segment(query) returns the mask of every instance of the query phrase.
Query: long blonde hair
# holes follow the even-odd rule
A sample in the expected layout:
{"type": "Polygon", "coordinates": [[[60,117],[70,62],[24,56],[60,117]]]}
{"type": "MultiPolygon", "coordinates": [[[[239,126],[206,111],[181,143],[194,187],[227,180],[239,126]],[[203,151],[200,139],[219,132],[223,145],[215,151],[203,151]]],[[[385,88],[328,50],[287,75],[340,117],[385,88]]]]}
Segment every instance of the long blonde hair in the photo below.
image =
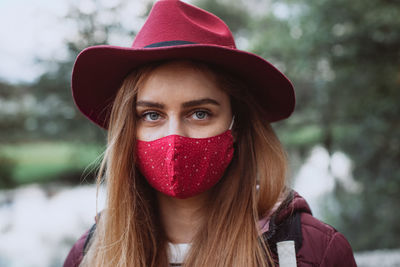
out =
{"type": "MultiPolygon", "coordinates": [[[[248,91],[247,85],[216,67],[193,61],[193,66],[199,70],[213,73],[217,83],[230,97],[235,120],[234,130],[236,134],[235,155],[224,176],[219,183],[212,188],[207,208],[207,220],[194,237],[191,247],[183,266],[197,267],[210,266],[222,267],[235,266],[240,267],[273,266],[267,243],[259,237],[258,220],[269,212],[285,189],[286,155],[272,128],[266,120],[266,116],[248,91]]],[[[126,77],[115,98],[110,116],[108,134],[108,144],[98,177],[98,187],[104,180],[107,186],[107,203],[97,223],[97,228],[91,242],[90,247],[80,266],[105,266],[164,267],[169,266],[167,251],[167,239],[161,225],[155,193],[135,167],[135,152],[136,95],[143,80],[162,62],[137,69],[126,77]]]]}

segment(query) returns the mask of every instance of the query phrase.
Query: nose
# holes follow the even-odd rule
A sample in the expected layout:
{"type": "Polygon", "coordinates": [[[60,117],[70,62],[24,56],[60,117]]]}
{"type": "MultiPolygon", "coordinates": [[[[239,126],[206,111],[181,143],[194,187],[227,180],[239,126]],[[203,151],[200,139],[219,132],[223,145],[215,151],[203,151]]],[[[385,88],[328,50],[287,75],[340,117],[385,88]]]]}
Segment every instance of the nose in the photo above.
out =
{"type": "Polygon", "coordinates": [[[165,135],[163,136],[174,135],[187,136],[187,131],[186,133],[184,122],[183,122],[178,118],[174,117],[170,117],[167,123],[166,124],[165,135]]]}

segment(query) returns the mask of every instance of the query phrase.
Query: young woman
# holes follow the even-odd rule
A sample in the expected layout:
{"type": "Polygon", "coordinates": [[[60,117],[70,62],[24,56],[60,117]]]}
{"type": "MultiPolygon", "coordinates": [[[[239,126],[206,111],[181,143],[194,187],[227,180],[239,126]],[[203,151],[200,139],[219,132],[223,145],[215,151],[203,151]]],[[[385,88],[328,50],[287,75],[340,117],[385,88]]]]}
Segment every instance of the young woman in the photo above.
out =
{"type": "Polygon", "coordinates": [[[85,49],[77,58],[73,72],[72,86],[74,99],[78,107],[88,118],[101,127],[108,129],[108,145],[99,174],[99,184],[104,180],[107,187],[107,204],[97,217],[94,225],[71,249],[64,266],[197,266],[246,267],[255,266],[291,266],[356,266],[350,246],[344,237],[333,228],[315,219],[304,199],[285,186],[286,168],[286,156],[269,123],[287,118],[294,110],[294,92],[290,81],[267,61],[253,54],[237,50],[231,33],[223,21],[208,12],[176,0],[163,0],[156,2],[144,26],[137,35],[131,48],[96,46],[85,49]]]}

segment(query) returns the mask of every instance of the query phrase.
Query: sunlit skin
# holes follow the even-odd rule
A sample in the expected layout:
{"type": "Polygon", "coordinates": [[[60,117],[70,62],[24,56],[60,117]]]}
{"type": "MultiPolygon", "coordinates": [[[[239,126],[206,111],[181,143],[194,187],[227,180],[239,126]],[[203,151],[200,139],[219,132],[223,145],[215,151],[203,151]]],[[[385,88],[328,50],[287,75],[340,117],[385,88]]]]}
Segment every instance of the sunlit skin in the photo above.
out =
{"type": "MultiPolygon", "coordinates": [[[[213,74],[203,72],[194,68],[189,62],[179,61],[162,65],[153,71],[138,90],[136,109],[138,118],[137,125],[137,136],[138,140],[150,141],[170,135],[179,135],[194,138],[204,138],[214,136],[225,132],[230,126],[232,119],[232,114],[229,96],[218,87],[213,74]]],[[[196,228],[203,222],[204,214],[202,209],[208,196],[208,191],[188,199],[177,199],[157,192],[162,222],[167,236],[172,243],[190,243],[196,232],[196,228]]]]}

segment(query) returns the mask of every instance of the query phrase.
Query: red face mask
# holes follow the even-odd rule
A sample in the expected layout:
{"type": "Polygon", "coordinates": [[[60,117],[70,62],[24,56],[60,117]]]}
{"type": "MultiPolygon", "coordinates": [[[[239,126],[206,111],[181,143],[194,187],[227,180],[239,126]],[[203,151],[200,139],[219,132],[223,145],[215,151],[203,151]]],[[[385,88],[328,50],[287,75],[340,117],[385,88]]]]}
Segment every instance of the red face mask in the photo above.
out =
{"type": "Polygon", "coordinates": [[[148,182],[152,187],[166,195],[183,199],[191,197],[201,193],[209,189],[219,181],[232,159],[234,151],[233,144],[233,137],[230,129],[219,135],[207,138],[192,138],[175,135],[171,135],[152,141],[145,141],[137,140],[137,166],[148,182]]]}

